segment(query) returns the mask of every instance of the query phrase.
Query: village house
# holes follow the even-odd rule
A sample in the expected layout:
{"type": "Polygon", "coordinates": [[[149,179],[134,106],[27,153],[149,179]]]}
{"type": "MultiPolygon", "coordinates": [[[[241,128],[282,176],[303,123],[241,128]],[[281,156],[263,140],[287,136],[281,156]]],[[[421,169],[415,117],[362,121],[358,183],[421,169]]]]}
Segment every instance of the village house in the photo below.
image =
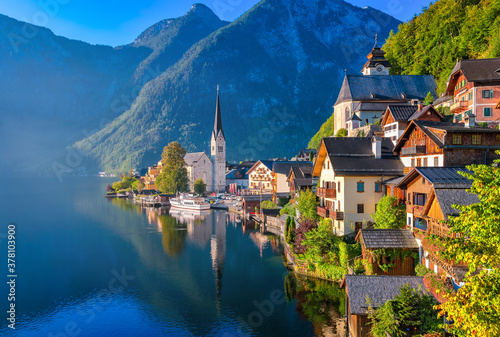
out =
{"type": "Polygon", "coordinates": [[[299,161],[313,161],[315,158],[317,153],[316,149],[312,149],[308,148],[309,149],[301,149],[299,153],[296,158],[298,162],[299,161]]]}
{"type": "Polygon", "coordinates": [[[386,276],[352,275],[346,275],[343,280],[341,285],[346,291],[346,298],[345,302],[348,328],[350,337],[366,337],[370,336],[371,325],[368,317],[370,305],[375,310],[396,296],[400,294],[400,288],[405,285],[409,285],[411,288],[428,293],[424,286],[422,277],[412,276],[386,276]]]}
{"type": "Polygon", "coordinates": [[[142,183],[143,182],[145,191],[146,190],[157,190],[157,188],[155,184],[156,179],[160,173],[161,171],[162,165],[162,161],[160,160],[157,164],[150,167],[148,167],[148,170],[145,176],[141,178],[142,183]]]}
{"type": "Polygon", "coordinates": [[[285,198],[289,197],[290,193],[290,188],[289,184],[287,180],[288,175],[292,167],[312,167],[312,163],[308,161],[300,161],[302,162],[294,161],[277,161],[273,163],[272,168],[273,178],[272,183],[273,189],[273,193],[276,198],[285,198]]]}
{"type": "Polygon", "coordinates": [[[406,129],[412,120],[423,120],[439,122],[443,121],[443,116],[431,105],[424,107],[423,103],[414,105],[389,105],[382,116],[381,125],[384,133],[384,137],[391,138],[394,144],[395,145],[406,129]]]}
{"type": "Polygon", "coordinates": [[[477,122],[484,122],[491,126],[497,126],[500,120],[500,58],[494,59],[462,60],[457,62],[448,80],[446,94],[453,97],[453,103],[450,107],[450,111],[454,114],[454,120],[461,123],[467,115],[475,115],[477,122]]]}
{"type": "Polygon", "coordinates": [[[356,236],[356,241],[361,243],[363,260],[366,260],[365,270],[367,275],[398,275],[415,276],[415,264],[419,259],[419,246],[411,230],[405,229],[361,229],[356,236]],[[387,252],[389,251],[397,252],[399,254],[393,258],[389,255],[380,256],[380,252],[387,252]],[[384,266],[386,270],[384,270],[379,266],[384,266]]]}
{"type": "Polygon", "coordinates": [[[458,172],[470,172],[466,169],[454,167],[416,167],[396,186],[406,192],[407,227],[411,228],[415,234],[417,242],[421,248],[419,252],[421,263],[438,274],[444,274],[452,278],[456,284],[463,278],[465,266],[450,264],[437,258],[432,252],[426,251],[421,242],[426,236],[435,235],[443,237],[457,235],[451,232],[446,223],[450,218],[459,215],[459,210],[452,205],[468,205],[479,202],[478,196],[467,192],[473,182],[458,172]]]}
{"type": "Polygon", "coordinates": [[[258,160],[247,172],[249,179],[249,186],[248,190],[249,194],[273,194],[273,188],[272,184],[273,178],[273,171],[272,173],[273,166],[273,162],[269,160],[258,160]]]}
{"type": "Polygon", "coordinates": [[[476,126],[474,120],[474,116],[468,116],[466,123],[450,123],[415,120],[412,121],[398,141],[393,150],[396,155],[399,155],[405,167],[405,175],[412,167],[425,167],[462,166],[474,163],[477,164],[488,164],[498,157],[494,151],[500,149],[500,130],[476,126]]]}
{"type": "Polygon", "coordinates": [[[379,119],[389,104],[407,104],[413,102],[424,101],[429,92],[437,98],[435,79],[432,75],[389,75],[390,63],[385,57],[385,53],[376,43],[368,56],[368,60],[362,70],[363,75],[345,75],[341,88],[334,106],[334,135],[341,128],[348,128],[348,120],[352,129],[368,124],[373,124],[379,119]]]}
{"type": "Polygon", "coordinates": [[[300,192],[305,191],[309,189],[312,190],[315,185],[315,180],[312,175],[313,169],[313,165],[297,167],[297,166],[292,167],[287,177],[287,180],[290,192],[291,201],[295,203],[295,199],[298,198],[300,192]]]}
{"type": "Polygon", "coordinates": [[[337,235],[345,235],[353,233],[362,228],[364,224],[372,221],[371,214],[375,212],[376,205],[383,196],[382,180],[397,177],[403,175],[403,165],[397,156],[392,153],[393,145],[391,139],[375,136],[371,138],[362,137],[356,138],[329,137],[323,138],[320,144],[316,161],[314,165],[313,176],[319,178],[319,183],[316,193],[319,199],[318,213],[321,217],[332,219],[334,231],[337,235]]]}

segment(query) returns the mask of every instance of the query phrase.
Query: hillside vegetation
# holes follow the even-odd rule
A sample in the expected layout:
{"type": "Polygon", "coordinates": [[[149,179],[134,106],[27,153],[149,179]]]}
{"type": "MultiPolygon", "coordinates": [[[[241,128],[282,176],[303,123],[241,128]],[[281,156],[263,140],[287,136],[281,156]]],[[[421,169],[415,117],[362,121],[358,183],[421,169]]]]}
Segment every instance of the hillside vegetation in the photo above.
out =
{"type": "Polygon", "coordinates": [[[500,0],[440,0],[424,9],[422,13],[406,23],[400,25],[397,33],[391,33],[383,48],[387,52],[386,56],[392,64],[391,73],[417,75],[430,74],[435,75],[439,93],[445,90],[446,82],[457,60],[462,59],[494,58],[500,56],[500,0]]]}

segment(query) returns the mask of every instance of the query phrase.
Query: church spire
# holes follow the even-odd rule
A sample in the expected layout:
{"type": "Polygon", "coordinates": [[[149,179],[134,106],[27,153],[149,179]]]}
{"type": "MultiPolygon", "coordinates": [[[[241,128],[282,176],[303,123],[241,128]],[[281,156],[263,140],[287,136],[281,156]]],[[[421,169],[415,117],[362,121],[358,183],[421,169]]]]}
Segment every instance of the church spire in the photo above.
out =
{"type": "Polygon", "coordinates": [[[217,85],[217,94],[216,111],[215,116],[214,129],[213,131],[216,138],[219,134],[220,131],[222,134],[223,139],[224,137],[224,133],[222,127],[222,123],[220,107],[219,94],[219,85],[217,85]]]}

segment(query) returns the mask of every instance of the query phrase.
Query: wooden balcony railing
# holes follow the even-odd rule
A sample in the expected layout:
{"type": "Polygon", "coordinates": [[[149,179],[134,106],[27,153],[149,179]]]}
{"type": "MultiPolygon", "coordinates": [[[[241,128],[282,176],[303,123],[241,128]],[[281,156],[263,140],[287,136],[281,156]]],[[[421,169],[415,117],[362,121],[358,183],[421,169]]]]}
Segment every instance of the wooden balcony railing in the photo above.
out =
{"type": "Polygon", "coordinates": [[[331,198],[335,199],[336,197],[336,191],[335,189],[325,188],[317,188],[317,192],[316,192],[318,197],[331,198]]]}
{"type": "Polygon", "coordinates": [[[411,207],[413,208],[413,214],[416,216],[422,216],[422,214],[424,206],[415,205],[411,207]]]}
{"type": "Polygon", "coordinates": [[[317,209],[317,211],[318,215],[324,218],[328,218],[329,216],[329,210],[327,208],[318,206],[317,209]]]}
{"type": "Polygon", "coordinates": [[[453,113],[458,113],[462,111],[467,110],[469,103],[468,101],[457,101],[457,102],[451,105],[450,108],[450,112],[453,113]]]}

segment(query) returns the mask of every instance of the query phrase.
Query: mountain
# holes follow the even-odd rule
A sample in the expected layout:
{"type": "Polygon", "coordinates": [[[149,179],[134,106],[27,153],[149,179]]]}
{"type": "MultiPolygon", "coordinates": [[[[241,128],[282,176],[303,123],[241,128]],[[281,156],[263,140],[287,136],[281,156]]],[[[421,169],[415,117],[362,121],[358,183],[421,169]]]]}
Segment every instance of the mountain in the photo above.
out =
{"type": "Polygon", "coordinates": [[[125,170],[154,163],[160,158],[162,148],[170,141],[177,140],[189,151],[207,150],[214,117],[216,85],[220,85],[222,117],[227,144],[227,156],[229,160],[256,159],[296,154],[331,113],[332,106],[346,69],[358,72],[373,44],[375,34],[385,38],[400,22],[381,12],[369,7],[363,9],[339,0],[263,0],[235,21],[224,26],[195,44],[174,64],[159,76],[145,85],[130,108],[102,130],[74,145],[78,150],[86,155],[88,165],[109,170],[125,170]]]}
{"type": "Polygon", "coordinates": [[[93,131],[100,129],[129,109],[143,85],[159,75],[179,60],[192,45],[228,23],[220,20],[204,5],[194,5],[186,15],[180,18],[165,20],[149,28],[130,45],[114,48],[106,46],[97,46],[56,36],[48,29],[25,23],[0,15],[0,103],[0,151],[7,159],[2,166],[1,171],[22,173],[33,172],[53,175],[55,168],[63,165],[66,171],[83,170],[82,157],[69,147],[76,141],[89,136],[93,131]]]}
{"type": "Polygon", "coordinates": [[[121,171],[151,165],[160,158],[162,148],[171,141],[178,140],[190,151],[207,150],[214,117],[216,85],[220,85],[222,115],[229,161],[295,155],[331,113],[331,108],[345,71],[359,71],[373,44],[375,34],[384,39],[401,22],[373,8],[359,8],[341,0],[263,0],[231,24],[221,20],[206,6],[196,3],[187,14],[179,18],[164,20],[150,27],[128,45],[114,48],[89,44],[54,35],[50,30],[25,23],[0,15],[0,151],[4,156],[2,172],[54,174],[110,170],[121,171]]]}
{"type": "Polygon", "coordinates": [[[394,67],[390,70],[396,74],[433,74],[436,78],[439,91],[444,91],[448,77],[458,59],[472,59],[500,57],[500,0],[441,0],[433,3],[420,14],[408,22],[401,25],[398,32],[391,34],[383,48],[387,52],[386,56],[394,67]]]}

